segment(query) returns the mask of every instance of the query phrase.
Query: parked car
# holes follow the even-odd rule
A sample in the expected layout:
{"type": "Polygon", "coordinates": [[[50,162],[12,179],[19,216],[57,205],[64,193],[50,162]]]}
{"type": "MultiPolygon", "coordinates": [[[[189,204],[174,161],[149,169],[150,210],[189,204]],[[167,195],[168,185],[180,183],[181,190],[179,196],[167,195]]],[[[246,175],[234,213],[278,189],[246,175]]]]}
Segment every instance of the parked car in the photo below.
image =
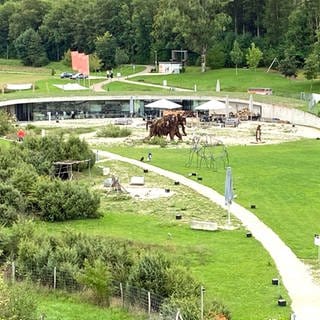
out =
{"type": "Polygon", "coordinates": [[[225,118],[224,125],[224,126],[228,126],[237,127],[240,123],[239,119],[237,118],[227,118],[226,120],[225,118]]]}
{"type": "Polygon", "coordinates": [[[71,77],[71,79],[77,80],[78,79],[85,79],[89,77],[85,74],[81,73],[75,73],[77,74],[73,74],[71,77]]]}
{"type": "Polygon", "coordinates": [[[60,74],[60,78],[71,78],[73,74],[74,73],[68,72],[64,72],[60,74]]]}

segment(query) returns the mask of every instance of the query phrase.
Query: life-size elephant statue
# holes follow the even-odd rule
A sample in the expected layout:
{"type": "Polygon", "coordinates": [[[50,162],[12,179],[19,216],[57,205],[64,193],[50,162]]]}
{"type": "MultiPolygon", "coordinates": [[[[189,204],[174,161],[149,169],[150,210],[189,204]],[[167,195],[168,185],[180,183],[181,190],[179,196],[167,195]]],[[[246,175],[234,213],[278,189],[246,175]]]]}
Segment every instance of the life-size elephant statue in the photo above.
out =
{"type": "Polygon", "coordinates": [[[169,135],[170,136],[170,140],[174,140],[174,137],[177,136],[179,140],[182,140],[182,136],[180,132],[179,127],[181,126],[183,134],[184,135],[186,136],[185,127],[186,123],[186,119],[184,116],[178,115],[167,115],[159,119],[154,120],[151,122],[147,122],[146,129],[150,128],[149,129],[149,135],[146,139],[150,139],[154,136],[165,136],[169,135]]]}

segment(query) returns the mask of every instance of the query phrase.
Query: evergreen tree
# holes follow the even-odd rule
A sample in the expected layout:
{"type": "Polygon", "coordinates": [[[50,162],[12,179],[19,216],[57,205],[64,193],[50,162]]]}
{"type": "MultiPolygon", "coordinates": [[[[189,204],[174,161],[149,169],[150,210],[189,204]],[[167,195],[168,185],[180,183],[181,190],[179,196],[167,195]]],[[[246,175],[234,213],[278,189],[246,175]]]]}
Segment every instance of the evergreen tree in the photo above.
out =
{"type": "Polygon", "coordinates": [[[304,74],[306,78],[306,79],[311,80],[310,92],[311,91],[312,92],[313,79],[316,79],[318,75],[319,69],[319,62],[318,57],[315,53],[311,53],[308,57],[305,62],[304,70],[304,74]]]}
{"type": "Polygon", "coordinates": [[[296,77],[297,73],[297,63],[295,55],[295,51],[294,46],[292,46],[286,50],[284,58],[280,61],[279,69],[282,74],[286,77],[296,77]]]}
{"type": "Polygon", "coordinates": [[[15,42],[15,46],[18,56],[22,61],[24,65],[29,66],[39,67],[47,64],[48,60],[44,48],[43,48],[39,34],[31,28],[28,29],[17,38],[15,42]]]}

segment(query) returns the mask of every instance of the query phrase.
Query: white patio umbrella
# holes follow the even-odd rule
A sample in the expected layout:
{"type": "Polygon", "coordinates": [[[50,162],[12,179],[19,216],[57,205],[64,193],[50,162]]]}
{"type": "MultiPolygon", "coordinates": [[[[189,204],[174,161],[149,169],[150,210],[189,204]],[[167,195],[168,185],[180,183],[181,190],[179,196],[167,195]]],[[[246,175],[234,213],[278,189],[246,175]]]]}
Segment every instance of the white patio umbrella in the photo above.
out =
{"type": "Polygon", "coordinates": [[[144,107],[146,108],[163,109],[177,109],[182,108],[182,105],[175,103],[171,101],[165,99],[161,99],[145,105],[144,107]]]}
{"type": "Polygon", "coordinates": [[[224,192],[225,200],[225,205],[227,206],[228,216],[228,224],[232,223],[231,222],[230,215],[230,206],[234,197],[233,190],[233,185],[232,172],[231,167],[227,167],[226,171],[225,186],[225,194],[224,192]]]}
{"type": "Polygon", "coordinates": [[[225,103],[221,102],[217,100],[211,100],[209,101],[204,103],[196,107],[195,108],[196,111],[207,111],[205,110],[214,111],[221,111],[225,112],[226,108],[225,103]]]}

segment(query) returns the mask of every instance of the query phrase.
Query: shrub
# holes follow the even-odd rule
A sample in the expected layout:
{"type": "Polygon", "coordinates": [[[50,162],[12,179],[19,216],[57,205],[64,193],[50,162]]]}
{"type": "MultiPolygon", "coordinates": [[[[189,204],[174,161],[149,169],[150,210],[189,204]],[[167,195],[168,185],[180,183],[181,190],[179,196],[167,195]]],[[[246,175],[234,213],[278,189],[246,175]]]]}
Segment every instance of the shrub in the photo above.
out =
{"type": "Polygon", "coordinates": [[[210,306],[209,311],[206,312],[205,318],[208,319],[216,319],[227,320],[231,320],[231,314],[227,307],[220,302],[216,301],[213,301],[210,306]]]}
{"type": "Polygon", "coordinates": [[[12,115],[2,110],[0,110],[0,135],[5,135],[9,133],[14,131],[14,128],[15,120],[12,116],[12,115]]]}
{"type": "Polygon", "coordinates": [[[88,288],[93,292],[93,300],[99,305],[103,305],[110,306],[111,287],[110,289],[111,280],[110,273],[105,263],[103,263],[100,259],[96,259],[91,265],[86,259],[84,263],[84,268],[79,272],[76,278],[79,283],[84,285],[88,288]]]}
{"type": "Polygon", "coordinates": [[[27,284],[20,285],[22,284],[9,287],[9,286],[5,284],[2,277],[0,277],[0,319],[13,320],[19,319],[20,320],[31,320],[36,319],[36,301],[34,296],[30,293],[30,289],[27,284]]]}
{"type": "Polygon", "coordinates": [[[153,255],[147,255],[143,256],[141,260],[134,266],[129,276],[128,283],[133,286],[142,288],[146,290],[150,291],[163,297],[169,297],[167,282],[167,270],[170,266],[170,261],[163,255],[158,253],[153,255]]]}
{"type": "Polygon", "coordinates": [[[38,179],[38,175],[33,166],[29,165],[25,163],[21,163],[19,167],[14,168],[12,171],[11,176],[8,180],[9,183],[20,192],[24,199],[26,207],[26,212],[32,212],[34,201],[35,203],[34,194],[35,190],[38,179]]]}
{"type": "Polygon", "coordinates": [[[0,224],[5,224],[3,225],[9,226],[13,224],[18,218],[18,213],[23,212],[25,207],[25,203],[21,195],[18,190],[13,187],[13,186],[8,184],[0,183],[0,224]]]}
{"type": "MultiPolygon", "coordinates": [[[[90,159],[90,166],[92,167],[95,162],[95,154],[91,151],[87,142],[71,135],[68,140],[64,140],[62,135],[60,136],[49,136],[41,137],[29,136],[25,139],[23,144],[19,145],[21,156],[24,161],[34,166],[39,174],[45,174],[47,175],[51,173],[53,162],[67,160],[86,160],[90,159]]],[[[88,167],[88,163],[82,164],[77,169],[81,170],[88,167]]]]}
{"type": "Polygon", "coordinates": [[[148,144],[153,145],[158,145],[163,148],[167,146],[168,143],[167,142],[166,138],[157,136],[155,136],[151,138],[148,142],[148,144]]]}
{"type": "Polygon", "coordinates": [[[121,128],[112,124],[110,124],[105,127],[105,128],[100,129],[97,133],[97,136],[100,137],[126,137],[131,135],[132,134],[132,130],[128,128],[124,127],[125,128],[121,128]]]}
{"type": "Polygon", "coordinates": [[[37,199],[36,205],[38,209],[38,214],[41,219],[48,221],[60,221],[83,218],[96,218],[100,216],[98,209],[100,202],[98,194],[90,192],[87,187],[73,182],[68,181],[64,182],[56,179],[52,181],[46,178],[42,178],[37,184],[35,192],[35,199],[37,199]]]}
{"type": "Polygon", "coordinates": [[[172,297],[165,300],[161,307],[161,313],[164,320],[169,320],[174,319],[179,309],[180,310],[183,320],[200,320],[200,308],[199,297],[193,296],[189,296],[191,297],[177,298],[172,297]]]}

